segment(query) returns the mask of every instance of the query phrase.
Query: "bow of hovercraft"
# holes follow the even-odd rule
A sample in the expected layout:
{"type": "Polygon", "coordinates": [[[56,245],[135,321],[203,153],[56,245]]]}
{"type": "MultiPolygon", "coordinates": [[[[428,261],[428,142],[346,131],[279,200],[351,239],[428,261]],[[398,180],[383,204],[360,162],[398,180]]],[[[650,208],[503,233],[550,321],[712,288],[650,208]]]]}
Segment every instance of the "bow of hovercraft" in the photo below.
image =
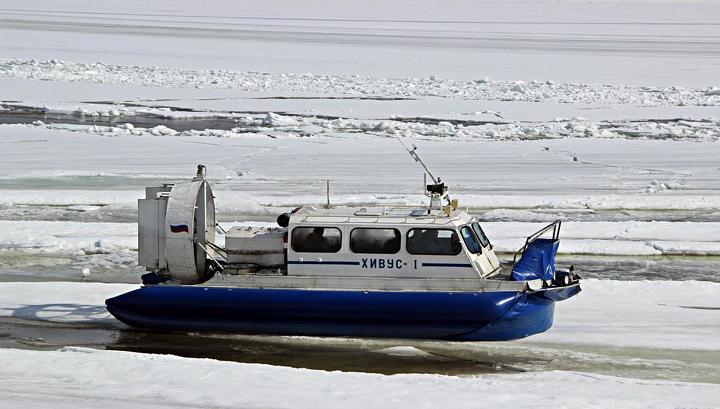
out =
{"type": "Polygon", "coordinates": [[[514,256],[509,281],[524,283],[525,288],[502,314],[477,330],[464,336],[464,340],[491,341],[499,341],[517,339],[544,332],[553,326],[555,303],[571,298],[580,292],[580,277],[575,273],[572,266],[567,270],[556,270],[555,259],[559,245],[560,221],[556,221],[528,237],[525,244],[514,256]],[[551,232],[551,238],[541,237],[551,232]]]}

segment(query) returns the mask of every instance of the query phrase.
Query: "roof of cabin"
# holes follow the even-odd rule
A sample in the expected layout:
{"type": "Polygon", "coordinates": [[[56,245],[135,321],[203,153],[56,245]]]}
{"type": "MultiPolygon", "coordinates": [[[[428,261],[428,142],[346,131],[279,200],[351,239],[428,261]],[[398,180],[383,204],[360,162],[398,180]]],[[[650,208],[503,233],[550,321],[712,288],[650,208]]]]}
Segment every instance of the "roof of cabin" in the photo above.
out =
{"type": "Polygon", "coordinates": [[[291,215],[291,224],[310,224],[314,223],[333,224],[381,224],[392,225],[396,224],[409,225],[454,225],[468,222],[473,218],[465,212],[456,210],[447,216],[440,210],[415,207],[386,207],[334,207],[330,209],[310,207],[304,207],[291,215]]]}

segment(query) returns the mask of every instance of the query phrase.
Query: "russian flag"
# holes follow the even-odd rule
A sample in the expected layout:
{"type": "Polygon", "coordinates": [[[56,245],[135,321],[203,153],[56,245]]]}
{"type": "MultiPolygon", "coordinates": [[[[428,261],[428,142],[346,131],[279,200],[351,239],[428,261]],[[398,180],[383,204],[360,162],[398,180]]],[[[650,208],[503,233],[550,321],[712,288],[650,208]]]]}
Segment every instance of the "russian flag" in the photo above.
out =
{"type": "Polygon", "coordinates": [[[170,225],[170,229],[172,233],[181,233],[183,232],[188,233],[189,231],[188,225],[184,224],[179,224],[181,225],[170,225]]]}

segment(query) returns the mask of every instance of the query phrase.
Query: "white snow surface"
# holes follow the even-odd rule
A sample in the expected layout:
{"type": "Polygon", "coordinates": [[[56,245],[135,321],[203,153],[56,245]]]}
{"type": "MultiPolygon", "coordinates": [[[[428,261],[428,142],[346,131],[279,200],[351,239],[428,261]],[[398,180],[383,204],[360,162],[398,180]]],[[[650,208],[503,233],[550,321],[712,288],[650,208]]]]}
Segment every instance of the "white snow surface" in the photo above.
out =
{"type": "MultiPolygon", "coordinates": [[[[395,198],[416,202],[423,198],[419,188],[422,173],[394,138],[342,134],[312,137],[270,138],[263,136],[235,138],[210,138],[199,136],[178,136],[115,134],[45,129],[41,127],[0,126],[3,135],[0,165],[4,180],[16,181],[21,189],[6,189],[0,200],[10,202],[60,194],[63,189],[33,189],[33,178],[56,182],[59,187],[65,179],[96,176],[101,184],[103,176],[122,177],[122,190],[99,186],[83,189],[84,183],[71,189],[82,199],[86,192],[112,204],[114,191],[127,191],[124,202],[141,190],[143,179],[163,178],[176,181],[189,173],[196,163],[205,163],[217,191],[240,189],[234,184],[241,184],[244,197],[263,203],[266,199],[284,205],[301,203],[312,196],[324,203],[324,178],[332,177],[334,195],[359,202],[369,198],[391,201],[395,198]]],[[[570,138],[566,139],[495,143],[489,141],[421,140],[414,141],[435,173],[441,175],[464,206],[476,207],[523,208],[530,207],[591,209],[717,209],[720,202],[717,159],[720,154],[720,144],[711,142],[603,140],[570,138]]],[[[73,195],[67,195],[64,202],[70,202],[73,195]]],[[[220,200],[238,200],[225,196],[220,200]]]]}
{"type": "Polygon", "coordinates": [[[0,221],[0,247],[14,251],[33,250],[52,252],[66,252],[71,253],[80,252],[90,254],[97,252],[108,252],[133,249],[137,249],[137,224],[125,223],[89,223],[50,221],[0,221]]]}
{"type": "Polygon", "coordinates": [[[587,279],[582,282],[583,291],[576,297],[556,304],[555,324],[549,331],[521,342],[533,343],[586,344],[619,347],[682,349],[695,349],[711,351],[720,350],[717,337],[720,332],[720,317],[717,312],[720,305],[717,300],[720,293],[720,284],[696,281],[616,281],[587,279]]]}
{"type": "Polygon", "coordinates": [[[0,349],[0,392],[7,407],[42,408],[96,408],[100,401],[105,408],[143,407],[148,408],[207,407],[218,408],[336,408],[340,405],[347,408],[387,407],[402,408],[432,407],[477,408],[479,403],[500,408],[516,408],[519,402],[536,408],[579,407],[603,407],[624,408],[647,407],[669,408],[682,407],[705,408],[716,407],[720,389],[719,385],[661,381],[647,381],[574,372],[555,371],[551,372],[462,377],[410,374],[388,376],[371,374],[320,371],[177,357],[67,347],[57,351],[44,352],[9,349],[0,349]]]}

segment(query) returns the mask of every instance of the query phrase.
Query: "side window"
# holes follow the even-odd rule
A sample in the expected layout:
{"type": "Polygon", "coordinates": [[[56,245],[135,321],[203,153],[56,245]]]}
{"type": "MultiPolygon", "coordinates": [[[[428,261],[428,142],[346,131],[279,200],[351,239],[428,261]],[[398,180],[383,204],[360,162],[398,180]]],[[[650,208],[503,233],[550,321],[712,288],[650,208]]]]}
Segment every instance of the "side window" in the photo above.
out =
{"type": "Polygon", "coordinates": [[[407,250],[410,254],[427,255],[455,255],[459,254],[461,250],[461,246],[456,232],[449,229],[426,229],[416,228],[408,231],[407,238],[407,250]]]}
{"type": "Polygon", "coordinates": [[[462,237],[468,249],[471,253],[481,253],[482,248],[477,240],[470,227],[464,225],[460,231],[462,237]]]}
{"type": "Polygon", "coordinates": [[[341,231],[337,228],[323,227],[297,227],[292,230],[291,243],[292,249],[297,252],[330,253],[334,253],[340,251],[342,239],[341,231]]]}
{"type": "Polygon", "coordinates": [[[476,222],[472,224],[472,227],[478,238],[483,247],[488,247],[490,243],[489,239],[487,237],[479,224],[479,223],[476,222]]]}
{"type": "Polygon", "coordinates": [[[353,253],[359,253],[395,254],[400,250],[401,244],[401,233],[396,229],[366,228],[354,228],[350,234],[350,248],[353,253]]]}

